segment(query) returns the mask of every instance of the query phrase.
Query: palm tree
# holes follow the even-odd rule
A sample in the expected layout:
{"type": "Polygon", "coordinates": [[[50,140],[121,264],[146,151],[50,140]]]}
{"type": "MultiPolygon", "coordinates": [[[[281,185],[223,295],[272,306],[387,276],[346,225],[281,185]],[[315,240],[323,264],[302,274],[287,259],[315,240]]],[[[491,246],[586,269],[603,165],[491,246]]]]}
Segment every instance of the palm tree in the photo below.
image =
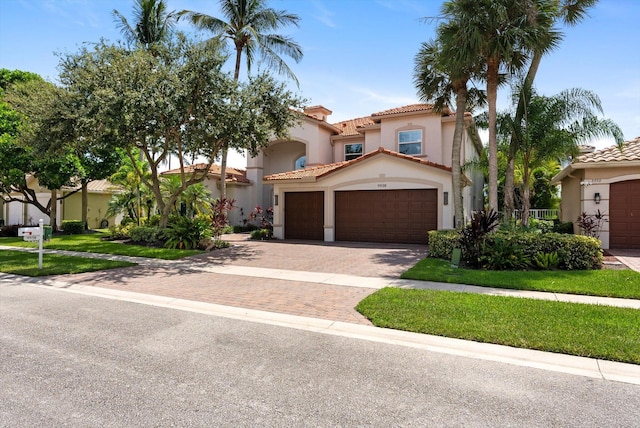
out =
{"type": "Polygon", "coordinates": [[[443,15],[458,22],[458,32],[454,37],[460,55],[466,56],[473,52],[483,57],[486,64],[486,75],[489,124],[489,209],[498,210],[497,185],[498,181],[496,121],[497,88],[500,82],[500,72],[504,67],[511,71],[521,68],[533,46],[538,46],[546,28],[538,24],[536,19],[541,13],[534,12],[548,9],[553,0],[450,0],[443,5],[443,15]]]}
{"type": "MultiPolygon", "coordinates": [[[[530,92],[542,58],[546,53],[554,49],[562,38],[562,34],[550,28],[546,39],[541,37],[541,45],[533,47],[533,53],[521,90],[518,94],[519,98],[515,115],[515,122],[521,122],[525,111],[526,100],[524,95],[530,92]]],[[[587,15],[587,10],[596,4],[598,0],[561,0],[553,5],[555,9],[541,17],[547,24],[553,26],[559,19],[566,25],[574,26],[587,15]]],[[[504,206],[505,220],[509,221],[515,208],[514,193],[515,184],[514,175],[515,159],[519,144],[520,137],[514,132],[510,138],[504,187],[504,206]]]]}
{"type": "MultiPolygon", "coordinates": [[[[223,19],[196,12],[184,10],[179,13],[179,17],[185,16],[199,29],[210,31],[218,37],[229,40],[233,45],[235,53],[234,81],[239,79],[242,55],[246,56],[247,68],[248,72],[257,56],[261,57],[268,67],[274,69],[280,74],[284,74],[291,78],[298,83],[297,78],[280,55],[284,54],[299,62],[303,55],[301,46],[287,36],[271,33],[283,27],[290,25],[298,26],[299,17],[286,11],[267,8],[265,0],[220,0],[220,7],[223,15],[223,19]]],[[[226,199],[226,172],[228,147],[223,147],[221,157],[221,198],[226,199]]]]}
{"type": "MultiPolygon", "coordinates": [[[[472,77],[477,75],[480,68],[479,62],[470,58],[461,63],[456,63],[457,56],[451,53],[457,48],[453,43],[453,36],[458,30],[455,22],[448,22],[439,26],[437,31],[438,39],[427,43],[423,43],[415,59],[414,80],[419,96],[423,101],[434,101],[434,111],[444,111],[448,109],[451,103],[451,97],[455,95],[456,109],[456,122],[452,145],[452,193],[454,208],[455,227],[461,227],[464,223],[464,214],[462,192],[461,150],[462,138],[465,128],[464,118],[465,112],[470,103],[468,98],[470,92],[467,87],[468,82],[472,77]]],[[[471,89],[472,104],[478,101],[481,97],[478,91],[471,89]]]]}
{"type": "Polygon", "coordinates": [[[133,12],[134,20],[133,27],[128,21],[120,12],[114,9],[112,13],[117,24],[125,38],[129,43],[134,44],[139,43],[147,49],[151,49],[153,45],[165,39],[170,33],[177,20],[177,15],[175,11],[167,12],[166,4],[165,0],[134,0],[133,12]]]}
{"type": "Polygon", "coordinates": [[[527,225],[529,216],[531,180],[533,172],[551,160],[560,160],[576,153],[580,143],[601,137],[613,137],[619,145],[623,140],[622,132],[617,125],[608,119],[602,119],[597,116],[598,113],[602,114],[602,108],[598,96],[592,92],[578,88],[563,91],[553,97],[538,96],[531,88],[523,90],[526,102],[524,107],[525,113],[521,121],[515,121],[516,117],[508,114],[500,115],[500,135],[505,142],[515,133],[520,136],[519,148],[517,158],[521,165],[523,196],[523,205],[522,224],[527,225]]]}

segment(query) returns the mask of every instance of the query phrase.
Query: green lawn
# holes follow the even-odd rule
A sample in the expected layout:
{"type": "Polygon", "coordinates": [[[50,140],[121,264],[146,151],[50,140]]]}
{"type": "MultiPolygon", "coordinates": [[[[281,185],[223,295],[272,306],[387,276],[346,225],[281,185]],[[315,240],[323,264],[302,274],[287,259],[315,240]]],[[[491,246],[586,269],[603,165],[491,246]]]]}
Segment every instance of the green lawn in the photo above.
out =
{"type": "Polygon", "coordinates": [[[640,273],[628,269],[622,270],[608,269],[584,271],[498,271],[478,270],[462,268],[451,268],[450,262],[438,259],[425,258],[403,274],[401,278],[450,283],[455,283],[490,287],[576,294],[611,297],[640,299],[640,273]]]}
{"type": "MultiPolygon", "coordinates": [[[[135,256],[171,260],[178,259],[192,255],[202,253],[202,251],[196,250],[184,250],[150,247],[126,244],[110,241],[103,241],[101,238],[108,235],[102,232],[77,235],[59,235],[55,236],[48,242],[44,242],[44,249],[51,249],[75,251],[118,255],[135,256]]],[[[7,245],[33,248],[37,248],[37,243],[26,242],[21,238],[0,238],[0,245],[7,245]]]]}
{"type": "Polygon", "coordinates": [[[43,254],[43,270],[38,269],[38,254],[16,250],[0,250],[0,272],[29,276],[44,276],[51,275],[70,274],[95,271],[136,265],[133,263],[116,261],[50,254],[43,254]]]}
{"type": "Polygon", "coordinates": [[[640,310],[595,305],[579,304],[442,291],[384,288],[369,296],[359,303],[356,309],[371,321],[375,326],[415,332],[559,353],[631,363],[640,365],[640,310]]]}

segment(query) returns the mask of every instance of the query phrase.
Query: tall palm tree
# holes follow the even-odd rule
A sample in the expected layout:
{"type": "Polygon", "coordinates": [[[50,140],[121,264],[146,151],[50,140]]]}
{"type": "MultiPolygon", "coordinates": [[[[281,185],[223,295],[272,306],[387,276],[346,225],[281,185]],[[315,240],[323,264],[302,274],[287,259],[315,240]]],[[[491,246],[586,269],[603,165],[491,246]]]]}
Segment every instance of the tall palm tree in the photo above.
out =
{"type": "Polygon", "coordinates": [[[497,146],[496,126],[497,110],[497,91],[500,80],[500,71],[505,68],[510,71],[520,69],[524,64],[533,46],[537,46],[544,35],[543,27],[537,24],[535,10],[548,8],[554,0],[450,0],[443,5],[443,15],[448,18],[457,20],[459,32],[455,36],[459,54],[466,55],[468,51],[475,52],[484,58],[486,65],[486,76],[489,125],[489,209],[498,209],[497,187],[498,183],[497,146]]]}
{"type": "Polygon", "coordinates": [[[434,101],[434,111],[445,111],[451,104],[451,97],[455,95],[456,113],[456,120],[452,146],[452,193],[454,208],[455,227],[461,227],[464,223],[464,215],[462,192],[461,150],[463,133],[465,129],[464,116],[468,106],[477,103],[479,98],[483,98],[476,90],[471,90],[471,100],[469,96],[468,82],[471,78],[478,75],[480,68],[478,58],[467,58],[463,63],[456,63],[457,56],[452,54],[456,47],[451,36],[458,31],[455,22],[447,22],[438,27],[437,40],[423,43],[415,59],[414,80],[420,98],[425,101],[434,101]]]}
{"type": "Polygon", "coordinates": [[[129,43],[134,44],[139,43],[147,49],[150,49],[155,44],[165,39],[170,33],[178,18],[175,11],[168,12],[165,0],[134,0],[133,12],[134,22],[130,24],[126,18],[118,11],[114,9],[112,13],[117,24],[125,38],[129,43]]]}
{"type": "MultiPolygon", "coordinates": [[[[234,80],[238,81],[240,72],[242,55],[246,55],[247,70],[250,71],[251,67],[257,56],[266,62],[267,66],[291,78],[298,84],[297,78],[280,55],[284,54],[299,62],[303,57],[302,47],[289,37],[271,32],[292,24],[297,27],[300,19],[297,15],[289,13],[284,10],[277,10],[266,7],[266,0],[220,0],[220,6],[223,18],[219,18],[201,13],[184,10],[179,13],[180,18],[184,16],[199,29],[210,31],[216,36],[228,40],[232,43],[236,53],[235,57],[234,80]]],[[[221,198],[226,198],[226,172],[228,147],[223,147],[221,157],[221,198]]]]}
{"type": "Polygon", "coordinates": [[[552,97],[539,96],[530,88],[525,88],[521,93],[525,94],[526,103],[524,107],[525,112],[521,120],[517,122],[517,117],[506,114],[499,115],[501,125],[499,132],[502,139],[506,142],[515,131],[520,137],[517,159],[520,163],[522,177],[523,197],[523,206],[522,223],[527,226],[529,217],[531,180],[534,170],[551,160],[560,160],[576,153],[580,143],[599,137],[613,137],[618,145],[623,141],[622,131],[611,120],[599,118],[597,114],[602,114],[602,108],[598,96],[592,92],[577,88],[566,90],[552,97]]]}
{"type": "MultiPolygon", "coordinates": [[[[520,123],[525,112],[526,94],[531,92],[536,74],[543,56],[557,46],[563,35],[549,27],[547,39],[542,38],[539,46],[533,47],[533,52],[524,81],[518,94],[519,98],[515,115],[515,122],[520,123]]],[[[552,5],[553,9],[541,17],[547,24],[553,26],[559,19],[566,25],[574,26],[587,15],[589,9],[596,4],[598,0],[561,0],[552,5]]],[[[514,177],[515,159],[519,144],[520,136],[516,134],[515,129],[510,138],[504,186],[504,206],[505,220],[510,221],[515,207],[514,193],[515,185],[514,177]]]]}

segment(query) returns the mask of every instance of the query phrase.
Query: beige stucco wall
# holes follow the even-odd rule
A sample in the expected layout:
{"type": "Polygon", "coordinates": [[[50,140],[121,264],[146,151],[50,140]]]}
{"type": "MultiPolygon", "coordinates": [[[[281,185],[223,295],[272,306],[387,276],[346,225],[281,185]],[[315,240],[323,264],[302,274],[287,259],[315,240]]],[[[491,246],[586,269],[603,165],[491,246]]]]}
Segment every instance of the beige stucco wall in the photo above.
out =
{"type": "Polygon", "coordinates": [[[398,117],[384,118],[381,123],[381,146],[392,151],[399,151],[398,144],[398,132],[408,130],[421,129],[423,133],[423,138],[422,153],[418,158],[425,158],[429,161],[446,165],[450,165],[450,160],[446,163],[443,156],[443,139],[441,121],[440,115],[424,115],[420,116],[402,116],[398,117]]]}
{"type": "Polygon", "coordinates": [[[444,205],[443,192],[451,192],[451,176],[450,172],[381,154],[324,177],[313,183],[309,182],[279,183],[274,185],[274,195],[278,195],[279,205],[274,207],[274,237],[284,239],[284,193],[289,192],[316,191],[324,191],[324,220],[324,241],[335,241],[335,203],[334,192],[341,190],[383,190],[406,189],[438,189],[438,229],[452,228],[452,204],[444,205]]]}
{"type": "Polygon", "coordinates": [[[626,167],[612,168],[596,168],[578,169],[572,172],[561,181],[562,196],[561,201],[561,220],[574,222],[574,233],[581,233],[575,221],[582,212],[592,215],[600,211],[606,219],[600,232],[600,238],[603,249],[609,249],[609,216],[610,184],[616,182],[640,179],[640,170],[636,167],[626,167]],[[600,203],[595,203],[595,193],[600,193],[600,203]]]}
{"type": "MultiPolygon", "coordinates": [[[[4,204],[4,214],[5,224],[9,225],[22,224],[37,224],[40,219],[43,219],[45,225],[50,225],[50,217],[42,213],[38,208],[31,204],[23,204],[22,202],[14,201],[4,204]]],[[[36,195],[38,201],[45,206],[49,203],[51,192],[37,192],[36,195]]],[[[57,219],[56,224],[60,227],[62,218],[62,205],[60,201],[57,201],[57,219]]],[[[17,195],[12,195],[16,197],[22,198],[17,195]]]]}
{"type": "MultiPolygon", "coordinates": [[[[90,229],[94,229],[99,228],[102,220],[106,218],[111,226],[116,224],[116,217],[112,216],[107,218],[106,214],[112,194],[89,193],[88,196],[87,222],[90,229]]],[[[72,195],[64,199],[62,205],[64,220],[82,220],[82,196],[81,192],[77,192],[72,195]]]]}

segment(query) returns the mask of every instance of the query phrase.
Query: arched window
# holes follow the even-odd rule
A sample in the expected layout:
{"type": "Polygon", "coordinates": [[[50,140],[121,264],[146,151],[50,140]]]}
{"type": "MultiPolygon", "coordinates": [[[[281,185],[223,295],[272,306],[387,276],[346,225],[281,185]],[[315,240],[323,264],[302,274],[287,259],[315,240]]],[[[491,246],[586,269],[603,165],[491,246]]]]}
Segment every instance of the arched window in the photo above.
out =
{"type": "Polygon", "coordinates": [[[304,155],[296,159],[294,167],[295,170],[302,169],[304,169],[306,164],[306,156],[304,155]]]}

